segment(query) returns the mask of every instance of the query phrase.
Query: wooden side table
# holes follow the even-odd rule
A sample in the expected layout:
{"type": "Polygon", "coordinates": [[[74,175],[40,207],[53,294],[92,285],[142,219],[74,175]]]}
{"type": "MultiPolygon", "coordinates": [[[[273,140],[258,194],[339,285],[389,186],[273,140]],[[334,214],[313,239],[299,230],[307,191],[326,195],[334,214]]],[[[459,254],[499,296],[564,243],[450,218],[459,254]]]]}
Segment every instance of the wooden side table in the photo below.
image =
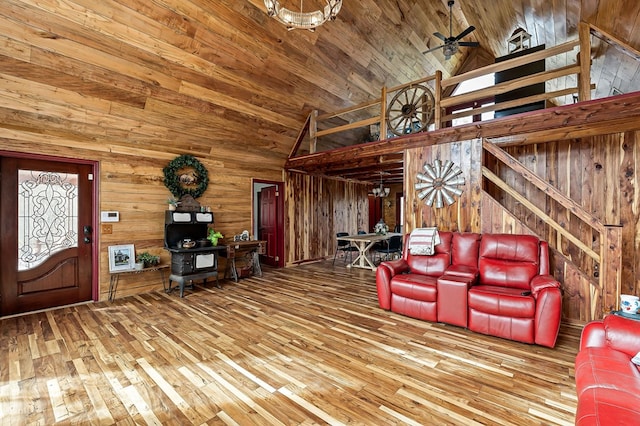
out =
{"type": "Polygon", "coordinates": [[[634,314],[631,313],[627,313],[621,310],[616,310],[618,311],[611,311],[611,314],[618,316],[619,316],[637,321],[640,321],[640,314],[636,313],[634,314]]]}
{"type": "Polygon", "coordinates": [[[251,240],[249,241],[238,241],[226,243],[226,251],[221,251],[220,255],[227,258],[224,277],[227,278],[228,274],[230,273],[235,282],[238,282],[239,276],[236,263],[236,259],[239,259],[243,256],[250,260],[248,262],[253,270],[253,275],[262,276],[262,272],[259,257],[260,254],[265,254],[267,241],[263,240],[251,240]]]}
{"type": "Polygon", "coordinates": [[[167,264],[163,264],[155,266],[152,267],[144,268],[140,270],[135,269],[111,272],[108,299],[109,301],[113,301],[115,299],[119,278],[122,275],[133,274],[137,274],[144,273],[152,271],[158,271],[161,277],[163,288],[167,291],[165,276],[164,271],[170,266],[167,264]]]}

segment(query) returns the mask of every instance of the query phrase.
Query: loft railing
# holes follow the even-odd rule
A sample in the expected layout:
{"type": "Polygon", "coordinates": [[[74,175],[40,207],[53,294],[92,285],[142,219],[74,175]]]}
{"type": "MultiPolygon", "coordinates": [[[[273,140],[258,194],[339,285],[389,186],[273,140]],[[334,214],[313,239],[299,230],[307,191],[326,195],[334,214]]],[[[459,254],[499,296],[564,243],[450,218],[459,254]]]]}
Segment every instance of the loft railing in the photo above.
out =
{"type": "Polygon", "coordinates": [[[556,232],[557,238],[554,245],[557,252],[565,258],[563,263],[572,262],[586,276],[594,275],[595,280],[591,279],[590,296],[590,310],[591,318],[600,318],[603,313],[607,313],[613,308],[618,309],[619,296],[621,292],[621,277],[622,259],[621,252],[622,228],[617,225],[605,225],[597,218],[582,208],[578,203],[567,197],[554,187],[531,171],[519,161],[491,142],[483,140],[483,150],[491,155],[509,169],[520,176],[528,183],[534,186],[552,200],[560,208],[564,209],[581,221],[581,223],[591,228],[595,236],[595,240],[599,242],[597,249],[593,249],[589,244],[584,242],[543,210],[528,198],[520,193],[485,166],[481,167],[483,178],[491,182],[498,188],[512,198],[522,206],[556,232]],[[562,252],[563,240],[575,246],[595,263],[595,267],[588,271],[578,262],[574,262],[562,252]],[[615,283],[616,294],[607,294],[605,283],[615,283]]]}
{"type": "Polygon", "coordinates": [[[379,128],[380,139],[384,139],[388,133],[387,122],[387,107],[388,97],[400,91],[427,83],[433,92],[435,102],[433,124],[435,129],[441,128],[454,119],[525,105],[533,102],[546,101],[559,97],[577,94],[577,100],[582,101],[589,100],[592,87],[590,80],[590,34],[602,35],[602,31],[585,23],[580,23],[579,39],[556,46],[477,69],[463,74],[444,79],[440,70],[434,75],[393,87],[383,87],[379,98],[331,113],[319,114],[316,109],[310,113],[293,147],[289,157],[295,157],[307,134],[309,139],[308,153],[318,152],[318,138],[343,132],[375,125],[379,128]],[[568,55],[577,48],[575,59],[571,64],[513,80],[497,84],[488,88],[454,96],[448,95],[456,85],[477,77],[493,73],[504,71],[560,55],[568,55]],[[508,92],[517,88],[550,81],[567,76],[576,76],[577,86],[567,87],[557,90],[515,100],[498,103],[451,114],[446,113],[447,109],[463,104],[467,104],[508,92]],[[331,125],[330,120],[342,117],[348,123],[339,125],[331,125]]]}

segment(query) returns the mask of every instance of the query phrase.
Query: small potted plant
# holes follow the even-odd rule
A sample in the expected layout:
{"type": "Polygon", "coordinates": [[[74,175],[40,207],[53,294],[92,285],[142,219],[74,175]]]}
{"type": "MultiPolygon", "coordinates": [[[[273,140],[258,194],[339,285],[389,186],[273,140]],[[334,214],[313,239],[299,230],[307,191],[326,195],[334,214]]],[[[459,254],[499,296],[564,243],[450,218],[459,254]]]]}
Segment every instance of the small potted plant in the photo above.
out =
{"type": "Polygon", "coordinates": [[[145,268],[150,267],[157,266],[160,262],[160,256],[156,255],[154,255],[146,251],[145,252],[138,253],[136,257],[136,261],[139,263],[143,263],[145,268]]]}
{"type": "Polygon", "coordinates": [[[174,211],[176,210],[178,205],[179,205],[179,201],[174,197],[172,196],[167,199],[167,203],[169,206],[169,210],[174,211]]]}
{"type": "Polygon", "coordinates": [[[220,232],[216,231],[212,228],[209,228],[207,239],[211,242],[212,246],[217,246],[218,242],[218,239],[224,237],[220,232]]]}

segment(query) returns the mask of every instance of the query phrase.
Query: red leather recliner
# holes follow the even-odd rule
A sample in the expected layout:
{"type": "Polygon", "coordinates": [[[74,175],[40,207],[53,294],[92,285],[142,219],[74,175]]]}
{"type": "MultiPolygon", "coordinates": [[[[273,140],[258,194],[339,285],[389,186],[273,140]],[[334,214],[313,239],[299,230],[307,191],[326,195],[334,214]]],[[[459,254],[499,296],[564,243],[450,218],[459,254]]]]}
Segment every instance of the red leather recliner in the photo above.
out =
{"type": "Polygon", "coordinates": [[[583,328],[580,344],[580,350],[575,361],[575,377],[578,402],[575,424],[580,426],[595,425],[640,425],[640,370],[630,359],[640,351],[640,322],[614,315],[608,315],[603,320],[590,322],[583,328]]]}
{"type": "Polygon", "coordinates": [[[451,246],[452,232],[439,232],[441,243],[435,247],[435,254],[430,256],[421,256],[411,255],[408,249],[409,234],[405,236],[402,258],[398,260],[383,262],[376,269],[376,279],[379,303],[381,308],[412,317],[429,321],[437,321],[437,313],[436,308],[437,296],[436,285],[438,277],[442,275],[451,262],[451,246]]]}
{"type": "Polygon", "coordinates": [[[561,298],[560,285],[548,272],[548,244],[534,236],[526,235],[496,234],[484,234],[480,244],[478,264],[479,274],[478,284],[471,287],[468,293],[469,316],[468,321],[468,328],[473,331],[518,341],[552,347],[555,346],[561,319],[561,298]]]}
{"type": "Polygon", "coordinates": [[[555,346],[561,319],[561,296],[560,285],[549,273],[548,244],[532,235],[487,234],[439,232],[441,243],[436,245],[434,256],[413,255],[409,252],[410,234],[405,239],[402,259],[380,263],[376,272],[376,282],[380,307],[398,313],[420,319],[440,322],[466,327],[474,331],[528,343],[532,343],[551,347],[555,346]]]}

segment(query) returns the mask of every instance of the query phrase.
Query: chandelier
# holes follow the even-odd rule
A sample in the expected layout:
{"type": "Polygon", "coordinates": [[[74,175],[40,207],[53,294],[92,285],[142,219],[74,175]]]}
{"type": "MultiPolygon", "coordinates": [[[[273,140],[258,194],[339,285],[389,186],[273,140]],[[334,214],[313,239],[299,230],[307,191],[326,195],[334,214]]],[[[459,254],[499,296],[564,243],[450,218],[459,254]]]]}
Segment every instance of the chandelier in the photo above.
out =
{"type": "Polygon", "coordinates": [[[319,26],[329,20],[335,20],[336,16],[340,11],[342,4],[342,0],[326,0],[327,5],[324,7],[324,11],[318,10],[311,12],[303,12],[303,0],[300,0],[300,12],[290,10],[281,6],[279,0],[264,0],[268,15],[274,18],[286,26],[288,30],[299,29],[306,29],[313,32],[317,26],[319,26]]]}
{"type": "Polygon", "coordinates": [[[388,196],[390,192],[390,188],[389,187],[385,187],[383,186],[382,177],[383,172],[381,172],[380,183],[378,187],[374,187],[372,191],[374,197],[378,197],[382,198],[388,196]]]}

